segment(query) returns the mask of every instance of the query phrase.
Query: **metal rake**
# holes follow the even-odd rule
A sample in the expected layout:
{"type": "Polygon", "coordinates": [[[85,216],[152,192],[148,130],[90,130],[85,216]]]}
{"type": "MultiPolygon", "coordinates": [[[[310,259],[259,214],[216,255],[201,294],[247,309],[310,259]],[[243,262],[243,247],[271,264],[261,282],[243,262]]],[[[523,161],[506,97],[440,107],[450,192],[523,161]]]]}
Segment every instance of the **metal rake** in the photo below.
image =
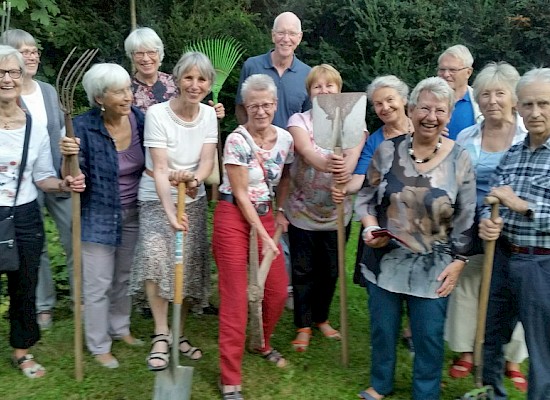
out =
{"type": "MultiPolygon", "coordinates": [[[[88,49],[83,53],[67,72],[66,71],[69,62],[76,50],[76,46],[69,54],[63,63],[56,79],[56,86],[60,99],[61,108],[65,115],[70,117],[74,109],[74,93],[76,88],[86,69],[97,53],[99,49],[88,49]],[[62,77],[66,73],[65,78],[62,77]]],[[[67,136],[74,137],[74,132],[72,132],[72,124],[67,124],[67,136]],[[69,132],[69,125],[71,125],[71,132],[69,132]]]]}

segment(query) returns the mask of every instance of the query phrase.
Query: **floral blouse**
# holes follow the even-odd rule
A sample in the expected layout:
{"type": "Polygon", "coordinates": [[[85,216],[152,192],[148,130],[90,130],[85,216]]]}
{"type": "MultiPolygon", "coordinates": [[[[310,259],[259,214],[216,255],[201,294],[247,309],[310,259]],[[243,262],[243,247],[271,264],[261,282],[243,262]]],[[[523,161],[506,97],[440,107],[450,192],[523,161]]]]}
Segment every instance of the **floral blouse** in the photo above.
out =
{"type": "Polygon", "coordinates": [[[367,280],[388,291],[426,298],[437,298],[436,290],[442,285],[436,279],[453,258],[453,254],[463,254],[471,245],[471,232],[476,206],[476,193],[475,176],[468,152],[456,143],[452,150],[438,165],[423,173],[417,171],[414,163],[408,154],[410,135],[403,135],[381,143],[370,164],[364,186],[356,199],[355,210],[361,218],[368,214],[377,217],[380,226],[388,229],[407,243],[408,247],[393,240],[384,248],[367,250],[368,257],[363,259],[362,272],[367,280]]]}
{"type": "Polygon", "coordinates": [[[151,86],[147,85],[139,80],[134,76],[131,83],[133,95],[133,104],[139,108],[144,114],[150,106],[159,103],[167,101],[177,96],[178,90],[172,76],[163,72],[158,72],[158,80],[151,86]]]}
{"type": "MultiPolygon", "coordinates": [[[[277,141],[273,148],[269,150],[264,150],[255,144],[251,135],[243,126],[238,126],[233,133],[228,136],[224,147],[224,164],[230,164],[244,166],[248,168],[248,191],[249,197],[252,202],[266,202],[272,200],[272,188],[278,185],[285,164],[289,164],[293,162],[294,158],[294,149],[293,138],[289,132],[273,125],[271,126],[277,130],[277,141]],[[259,163],[258,159],[262,159],[263,167],[259,163]],[[265,178],[267,175],[267,183],[265,178]]],[[[231,194],[232,191],[226,171],[224,171],[223,180],[219,189],[220,193],[231,194]]]]}

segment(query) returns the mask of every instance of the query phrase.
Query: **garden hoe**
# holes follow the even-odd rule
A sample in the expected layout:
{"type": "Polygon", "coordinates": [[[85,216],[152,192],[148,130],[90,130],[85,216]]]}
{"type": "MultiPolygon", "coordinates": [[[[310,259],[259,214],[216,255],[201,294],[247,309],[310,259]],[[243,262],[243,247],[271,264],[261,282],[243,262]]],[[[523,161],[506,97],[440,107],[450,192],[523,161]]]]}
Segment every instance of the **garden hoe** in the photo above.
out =
{"type": "MultiPolygon", "coordinates": [[[[365,118],[367,101],[365,92],[352,93],[326,94],[316,96],[313,100],[312,116],[313,120],[313,133],[315,142],[319,147],[333,151],[338,155],[342,155],[343,150],[355,147],[364,140],[365,118]]],[[[349,361],[348,350],[346,287],[345,258],[345,237],[344,204],[337,204],[338,237],[338,262],[340,297],[340,327],[342,346],[342,365],[347,366],[349,361]]]]}
{"type": "MultiPolygon", "coordinates": [[[[248,290],[249,312],[250,327],[249,344],[250,351],[254,351],[265,347],[263,328],[263,313],[262,306],[265,284],[275,253],[270,249],[259,264],[257,229],[253,225],[250,232],[249,263],[249,277],[248,290]]],[[[282,232],[282,227],[278,226],[273,238],[273,241],[278,245],[282,232]]]]}
{"type": "MultiPolygon", "coordinates": [[[[174,296],[173,300],[172,319],[172,333],[173,337],[171,349],[170,368],[157,372],[156,376],[154,392],[154,400],[190,400],[191,394],[193,367],[179,365],[179,338],[181,322],[181,311],[183,298],[184,280],[184,234],[181,230],[176,232],[175,255],[174,296]]],[[[185,211],[185,205],[186,187],[185,183],[181,182],[178,185],[178,196],[177,213],[178,221],[180,221],[185,211]]]]}
{"type": "MultiPolygon", "coordinates": [[[[459,399],[463,400],[486,399],[494,400],[494,390],[492,386],[483,386],[483,347],[485,334],[486,318],[489,296],[495,248],[495,241],[486,241],[483,266],[483,273],[480,290],[480,294],[478,306],[477,325],[474,349],[474,359],[475,373],[474,377],[475,381],[476,389],[468,392],[459,399]]],[[[499,204],[498,199],[492,196],[488,196],[484,202],[491,205],[491,220],[495,219],[500,215],[498,210],[499,204]]]]}
{"type": "MultiPolygon", "coordinates": [[[[74,340],[75,362],[75,379],[79,382],[83,380],[83,338],[81,301],[82,293],[81,245],[81,208],[80,193],[71,192],[72,222],[73,275],[73,283],[74,291],[73,295],[74,307],[74,340]]],[[[68,64],[77,48],[73,48],[63,63],[56,80],[56,87],[60,100],[60,106],[63,111],[67,137],[71,138],[75,137],[72,121],[72,114],[74,110],[74,91],[86,69],[97,53],[98,49],[90,50],[86,50],[71,68],[68,68],[68,64]]],[[[77,176],[80,170],[79,163],[77,154],[68,157],[67,163],[69,166],[71,176],[77,176]]]]}

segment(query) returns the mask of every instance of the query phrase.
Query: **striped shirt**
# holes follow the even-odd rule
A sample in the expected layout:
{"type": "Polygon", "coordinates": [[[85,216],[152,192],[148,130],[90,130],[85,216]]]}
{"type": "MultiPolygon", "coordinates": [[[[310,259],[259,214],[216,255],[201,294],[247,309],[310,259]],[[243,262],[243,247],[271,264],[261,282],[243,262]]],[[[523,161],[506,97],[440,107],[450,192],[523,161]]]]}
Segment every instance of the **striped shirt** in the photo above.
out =
{"type": "MultiPolygon", "coordinates": [[[[490,187],[510,185],[516,195],[529,203],[529,208],[534,212],[532,220],[521,214],[502,206],[499,214],[505,221],[502,235],[507,238],[510,242],[519,246],[526,246],[550,248],[550,138],[541,146],[533,151],[529,147],[529,136],[523,141],[513,146],[503,157],[492,178],[490,187]]],[[[483,210],[483,217],[489,218],[489,209],[486,205],[483,210]]]]}

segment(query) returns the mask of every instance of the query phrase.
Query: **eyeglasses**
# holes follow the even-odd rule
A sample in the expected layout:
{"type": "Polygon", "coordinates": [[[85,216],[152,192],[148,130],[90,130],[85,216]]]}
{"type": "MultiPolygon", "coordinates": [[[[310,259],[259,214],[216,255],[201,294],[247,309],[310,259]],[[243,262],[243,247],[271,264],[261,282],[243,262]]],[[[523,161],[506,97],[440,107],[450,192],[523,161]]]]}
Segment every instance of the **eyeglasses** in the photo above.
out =
{"type": "Polygon", "coordinates": [[[4,78],[7,73],[12,79],[17,79],[21,77],[22,73],[21,69],[17,69],[7,70],[0,69],[0,78],[4,78]]]}
{"type": "Polygon", "coordinates": [[[41,52],[38,50],[24,50],[19,52],[21,53],[23,57],[27,58],[33,56],[41,57],[41,52]]]}
{"type": "Polygon", "coordinates": [[[286,31],[274,31],[275,36],[278,38],[282,38],[287,35],[291,38],[297,38],[301,33],[302,32],[286,31]]]}
{"type": "Polygon", "coordinates": [[[268,112],[272,110],[275,104],[276,103],[270,102],[272,103],[254,104],[246,106],[247,110],[253,113],[257,113],[261,107],[265,112],[268,112]]]}
{"type": "Polygon", "coordinates": [[[470,67],[465,67],[461,68],[438,68],[437,71],[438,74],[442,75],[446,72],[448,72],[452,75],[454,75],[460,71],[461,71],[470,67]]]}
{"type": "Polygon", "coordinates": [[[152,51],[148,51],[142,52],[144,51],[139,51],[133,52],[133,56],[137,59],[143,59],[145,56],[146,54],[149,58],[153,58],[157,56],[158,54],[158,50],[150,50],[152,51]]]}
{"type": "Polygon", "coordinates": [[[438,108],[421,107],[417,107],[416,109],[420,115],[429,115],[433,111],[437,117],[443,117],[447,116],[448,112],[449,111],[438,108]]]}

